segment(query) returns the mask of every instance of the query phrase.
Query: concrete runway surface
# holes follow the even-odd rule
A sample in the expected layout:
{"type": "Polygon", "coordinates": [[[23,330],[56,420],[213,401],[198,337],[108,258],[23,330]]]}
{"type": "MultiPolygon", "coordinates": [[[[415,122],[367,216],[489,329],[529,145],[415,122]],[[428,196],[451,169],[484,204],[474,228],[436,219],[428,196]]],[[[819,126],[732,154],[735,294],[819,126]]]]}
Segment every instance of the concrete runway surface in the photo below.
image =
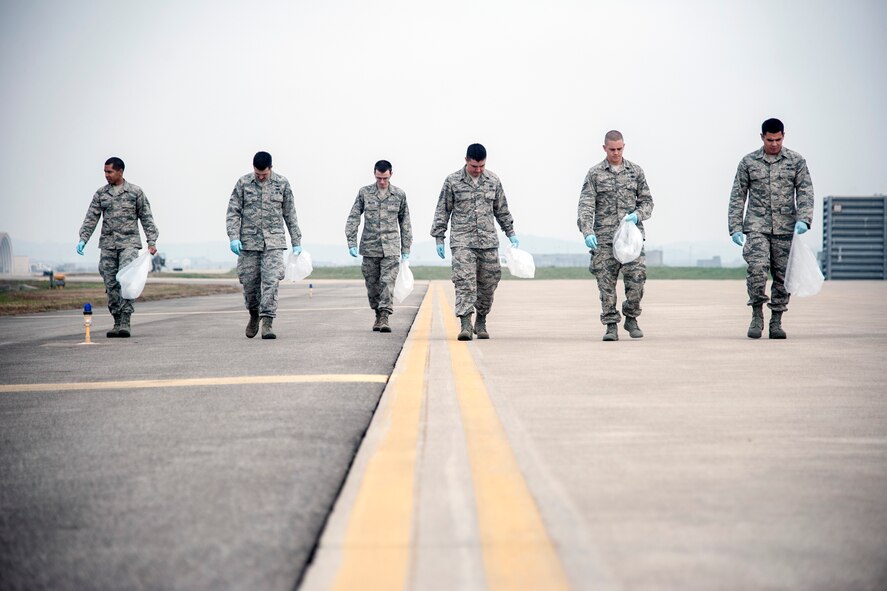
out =
{"type": "Polygon", "coordinates": [[[4,440],[0,458],[0,579],[4,588],[110,588],[417,589],[885,589],[887,581],[887,282],[828,282],[816,297],[793,300],[784,320],[788,341],[748,340],[744,284],[736,281],[648,281],[640,323],[646,337],[603,343],[596,287],[592,281],[508,281],[501,283],[489,324],[492,340],[458,343],[450,282],[422,283],[394,317],[394,335],[373,334],[362,283],[319,282],[311,299],[302,284],[283,290],[277,342],[244,339],[242,303],[232,295],[136,305],[135,338],[78,347],[79,314],[62,313],[0,319],[0,418],[4,440]],[[60,389],[70,382],[89,382],[88,389],[60,389]]]}

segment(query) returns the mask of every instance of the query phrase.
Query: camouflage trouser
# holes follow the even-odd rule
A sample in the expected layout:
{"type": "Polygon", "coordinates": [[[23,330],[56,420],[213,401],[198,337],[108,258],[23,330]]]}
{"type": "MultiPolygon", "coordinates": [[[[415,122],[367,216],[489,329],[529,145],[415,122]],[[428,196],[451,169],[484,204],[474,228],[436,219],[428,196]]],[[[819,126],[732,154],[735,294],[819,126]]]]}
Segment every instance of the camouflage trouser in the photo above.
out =
{"type": "Polygon", "coordinates": [[[119,269],[138,257],[140,248],[135,247],[129,247],[121,249],[100,249],[99,272],[103,279],[108,300],[108,309],[112,315],[133,314],[133,300],[121,298],[121,284],[116,280],[116,275],[119,269]]]}
{"type": "Polygon", "coordinates": [[[761,305],[769,301],[768,307],[774,311],[786,311],[790,296],[784,285],[786,271],[793,235],[776,235],[753,232],[749,232],[743,250],[743,257],[747,263],[747,289],[749,297],[748,305],[761,305]],[[769,272],[772,276],[771,295],[770,299],[766,294],[766,285],[769,272]]]}
{"type": "Polygon", "coordinates": [[[237,269],[240,282],[243,286],[245,303],[248,310],[257,310],[260,316],[276,317],[276,313],[278,302],[278,286],[285,273],[284,249],[270,249],[262,251],[256,251],[248,250],[242,251],[238,258],[237,269]]]}
{"type": "Polygon", "coordinates": [[[393,313],[392,296],[395,282],[398,274],[400,257],[396,256],[382,257],[372,257],[364,256],[361,265],[366,285],[369,303],[372,309],[389,313],[393,313]]]}
{"type": "Polygon", "coordinates": [[[491,310],[494,294],[501,277],[501,267],[497,248],[487,249],[479,249],[458,247],[452,249],[452,256],[453,282],[455,286],[455,311],[457,316],[463,316],[475,310],[481,315],[487,315],[491,310]]]}
{"type": "Polygon", "coordinates": [[[617,299],[616,288],[618,276],[621,270],[623,278],[625,291],[625,300],[622,305],[622,314],[629,317],[638,317],[642,313],[641,305],[646,277],[645,252],[642,248],[641,255],[636,259],[624,265],[614,258],[612,244],[599,244],[596,250],[590,251],[591,255],[589,270],[596,278],[599,289],[602,313],[600,317],[602,324],[620,323],[621,317],[616,306],[617,299]]]}

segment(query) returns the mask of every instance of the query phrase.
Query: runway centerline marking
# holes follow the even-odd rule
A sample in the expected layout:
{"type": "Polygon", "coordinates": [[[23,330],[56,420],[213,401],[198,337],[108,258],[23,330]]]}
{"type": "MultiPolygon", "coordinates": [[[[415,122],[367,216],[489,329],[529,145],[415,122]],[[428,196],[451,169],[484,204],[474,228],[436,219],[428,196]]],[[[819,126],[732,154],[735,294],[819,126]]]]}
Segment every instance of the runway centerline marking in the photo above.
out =
{"type": "Polygon", "coordinates": [[[386,383],[389,376],[381,374],[307,374],[299,375],[239,376],[207,378],[172,379],[87,382],[17,384],[0,384],[0,394],[6,393],[76,391],[141,389],[212,386],[270,384],[307,383],[386,383]]]}
{"type": "Polygon", "coordinates": [[[367,463],[348,523],[342,546],[342,560],[331,589],[349,591],[353,589],[386,591],[405,588],[410,566],[414,503],[415,472],[421,408],[426,389],[426,365],[428,359],[432,312],[432,291],[427,290],[403,353],[402,371],[393,373],[385,394],[391,400],[385,414],[374,418],[387,422],[388,428],[367,463]]]}
{"type": "Polygon", "coordinates": [[[441,285],[436,285],[440,310],[444,323],[453,371],[456,393],[461,413],[474,489],[480,537],[488,587],[491,591],[521,589],[568,590],[570,586],[538,508],[519,467],[484,382],[466,342],[459,342],[456,337],[460,329],[451,310],[445,309],[445,299],[441,285]]]}

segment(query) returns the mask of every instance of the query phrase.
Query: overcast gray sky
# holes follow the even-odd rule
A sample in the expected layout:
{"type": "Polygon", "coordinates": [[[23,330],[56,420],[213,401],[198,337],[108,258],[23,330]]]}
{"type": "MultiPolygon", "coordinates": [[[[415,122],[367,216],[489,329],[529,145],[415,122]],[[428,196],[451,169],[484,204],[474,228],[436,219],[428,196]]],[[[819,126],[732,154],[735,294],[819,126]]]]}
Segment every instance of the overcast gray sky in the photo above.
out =
{"type": "Polygon", "coordinates": [[[787,124],[786,146],[806,156],[817,195],[813,247],[819,246],[822,196],[887,192],[887,65],[887,3],[876,1],[545,1],[495,0],[424,3],[416,0],[295,2],[171,1],[133,2],[2,0],[0,18],[0,74],[2,78],[2,202],[0,228],[19,240],[77,242],[77,232],[94,191],[103,184],[102,163],[113,154],[127,161],[126,178],[147,191],[163,243],[217,241],[227,249],[224,218],[228,199],[237,177],[251,171],[252,154],[265,149],[274,155],[274,169],[292,182],[305,245],[344,243],[344,221],[359,187],[372,182],[372,164],[381,157],[394,162],[393,183],[407,190],[416,240],[428,240],[433,211],[444,177],[462,166],[466,145],[481,141],[488,149],[487,167],[502,178],[518,234],[582,241],[575,223],[579,191],[587,169],[603,158],[602,135],[612,127],[625,133],[627,158],[644,167],[656,203],[647,242],[728,241],[725,211],[739,158],[760,146],[760,121],[775,115],[787,124]]]}

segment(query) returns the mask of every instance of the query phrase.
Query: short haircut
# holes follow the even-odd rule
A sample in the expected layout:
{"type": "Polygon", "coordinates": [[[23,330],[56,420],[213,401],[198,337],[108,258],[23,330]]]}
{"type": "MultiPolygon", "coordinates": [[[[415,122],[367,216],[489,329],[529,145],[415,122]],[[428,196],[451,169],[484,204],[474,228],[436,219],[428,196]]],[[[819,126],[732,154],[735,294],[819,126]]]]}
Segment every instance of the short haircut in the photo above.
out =
{"type": "Polygon", "coordinates": [[[473,160],[477,162],[482,162],[486,160],[487,154],[485,147],[478,143],[469,145],[467,149],[466,156],[469,160],[473,160]]]}
{"type": "Polygon", "coordinates": [[[622,133],[616,130],[611,130],[606,133],[604,139],[605,145],[609,141],[624,141],[622,133]]]}
{"type": "Polygon", "coordinates": [[[272,157],[269,153],[262,151],[256,153],[253,159],[253,165],[256,170],[266,170],[272,166],[272,157]]]}
{"type": "Polygon", "coordinates": [[[784,125],[782,121],[776,118],[771,118],[764,121],[761,126],[762,134],[773,133],[773,134],[780,133],[784,133],[784,125]]]}
{"type": "Polygon", "coordinates": [[[122,159],[118,157],[111,157],[106,160],[105,165],[111,165],[114,170],[121,171],[125,170],[125,165],[122,159]]]}
{"type": "Polygon", "coordinates": [[[388,172],[392,171],[392,165],[389,161],[385,160],[380,160],[375,163],[374,167],[374,171],[380,172],[381,173],[388,172]]]}

